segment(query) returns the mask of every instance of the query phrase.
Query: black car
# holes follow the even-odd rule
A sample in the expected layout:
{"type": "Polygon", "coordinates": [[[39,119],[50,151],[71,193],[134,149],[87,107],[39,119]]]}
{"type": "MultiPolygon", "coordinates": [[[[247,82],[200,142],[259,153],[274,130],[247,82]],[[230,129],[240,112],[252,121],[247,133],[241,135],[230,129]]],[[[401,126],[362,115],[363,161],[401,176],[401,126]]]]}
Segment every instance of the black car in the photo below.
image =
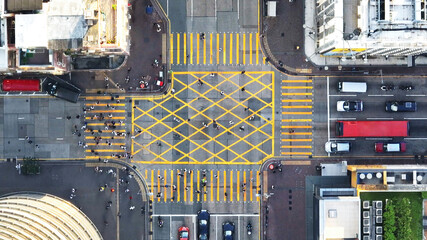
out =
{"type": "Polygon", "coordinates": [[[415,101],[387,101],[385,110],[388,112],[415,112],[417,109],[417,105],[415,101]]]}
{"type": "Polygon", "coordinates": [[[233,240],[234,234],[235,226],[233,222],[227,222],[223,223],[223,232],[224,240],[233,240]]]}
{"type": "Polygon", "coordinates": [[[197,217],[198,227],[198,239],[201,240],[208,240],[209,238],[209,225],[210,213],[206,210],[200,210],[198,213],[197,217]]]}
{"type": "Polygon", "coordinates": [[[78,89],[70,89],[62,86],[57,83],[49,82],[46,85],[45,90],[48,94],[74,103],[77,103],[78,99],[80,95],[80,90],[78,89]]]}

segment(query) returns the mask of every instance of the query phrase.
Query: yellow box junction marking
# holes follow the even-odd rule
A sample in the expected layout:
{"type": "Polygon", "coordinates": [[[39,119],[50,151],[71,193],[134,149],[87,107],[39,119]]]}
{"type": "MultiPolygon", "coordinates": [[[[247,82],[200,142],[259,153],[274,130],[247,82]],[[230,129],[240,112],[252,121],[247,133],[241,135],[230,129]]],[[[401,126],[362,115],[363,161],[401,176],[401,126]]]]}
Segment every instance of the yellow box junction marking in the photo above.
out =
{"type": "Polygon", "coordinates": [[[210,76],[211,72],[172,72],[173,86],[176,92],[161,99],[149,100],[152,107],[148,109],[143,109],[133,104],[132,113],[132,131],[134,135],[131,152],[134,157],[133,162],[143,163],[180,164],[258,164],[274,155],[274,102],[266,102],[259,95],[271,94],[274,100],[274,86],[271,79],[274,79],[274,72],[245,72],[246,83],[239,85],[239,76],[242,72],[217,72],[218,82],[214,82],[210,76]],[[214,135],[207,133],[204,127],[194,125],[192,120],[202,117],[210,125],[214,119],[207,115],[209,109],[214,107],[221,115],[215,117],[216,121],[221,121],[227,116],[232,116],[236,122],[231,125],[218,123],[221,131],[214,135]],[[247,108],[247,102],[251,99],[255,99],[264,105],[256,110],[248,109],[242,117],[234,113],[238,109],[242,110],[247,108]],[[222,84],[227,84],[227,92],[220,99],[212,99],[207,96],[213,92],[220,93],[222,84]],[[228,133],[235,141],[228,145],[216,140],[228,133]],[[242,101],[232,97],[240,92],[244,86],[245,92],[249,96],[242,101]],[[189,99],[182,99],[178,96],[185,91],[195,93],[196,97],[189,99]],[[201,98],[210,105],[202,109],[193,105],[201,98]],[[186,120],[178,113],[188,109],[195,113],[186,120]],[[262,158],[255,161],[248,160],[252,151],[260,153],[262,158]],[[245,152],[239,153],[233,148],[239,144],[244,144],[248,147],[245,152]],[[245,132],[244,136],[240,136],[237,127],[243,125],[252,128],[245,132]],[[184,151],[178,146],[186,141],[193,146],[189,151],[184,151]],[[262,124],[257,126],[249,119],[253,116],[262,119],[262,124]],[[272,119],[268,119],[259,113],[264,110],[271,111],[272,119]],[[178,136],[179,140],[173,144],[166,137],[171,135],[178,136]],[[207,141],[197,142],[193,139],[196,135],[205,137],[207,141]],[[266,152],[261,146],[265,144],[272,144],[271,151],[266,152]],[[180,153],[176,160],[170,160],[170,155],[174,151],[180,153]],[[169,106],[172,101],[179,104],[179,108],[171,110],[169,106]],[[215,143],[221,148],[212,153],[210,145],[215,143]],[[178,130],[182,127],[189,127],[189,134],[184,134],[178,130]],[[139,119],[149,119],[153,121],[150,125],[146,126],[139,119]],[[199,80],[203,82],[203,87],[208,87],[208,91],[200,91],[199,80]],[[206,153],[206,159],[199,159],[198,151],[206,153]],[[159,142],[163,148],[160,152],[153,150],[159,142]],[[171,117],[179,123],[170,126],[171,117]],[[160,111],[165,112],[159,117],[153,113],[160,111]],[[143,157],[136,157],[141,151],[145,151],[143,157]],[[143,143],[138,140],[145,136],[144,139],[150,139],[143,143]],[[226,152],[225,156],[232,156],[232,160],[222,158],[226,152]],[[258,140],[255,144],[252,139],[248,141],[253,136],[258,140]],[[134,128],[140,129],[141,133],[135,133],[134,128]],[[250,87],[256,83],[255,91],[250,87]],[[227,108],[220,104],[227,102],[227,108]],[[181,79],[188,79],[188,84],[181,79]],[[154,130],[161,127],[162,131],[154,130]]]}

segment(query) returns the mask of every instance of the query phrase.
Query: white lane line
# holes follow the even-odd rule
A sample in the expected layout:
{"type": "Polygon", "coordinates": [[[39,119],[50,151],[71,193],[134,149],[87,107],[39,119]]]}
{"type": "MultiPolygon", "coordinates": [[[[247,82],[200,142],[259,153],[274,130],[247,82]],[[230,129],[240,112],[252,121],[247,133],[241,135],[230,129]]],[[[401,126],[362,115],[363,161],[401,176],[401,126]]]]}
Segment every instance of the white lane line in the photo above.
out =
{"type": "Polygon", "coordinates": [[[334,141],[340,141],[340,140],[344,141],[345,139],[345,141],[356,140],[356,138],[332,138],[329,140],[334,141]]]}
{"type": "Polygon", "coordinates": [[[415,97],[424,97],[427,95],[423,94],[417,94],[419,95],[415,94],[411,94],[413,95],[409,94],[405,96],[410,97],[410,96],[415,97]]]}
{"type": "Polygon", "coordinates": [[[404,140],[427,140],[427,138],[404,138],[404,140]]]}
{"type": "Polygon", "coordinates": [[[393,120],[393,118],[367,118],[367,120],[393,120]]]}
{"type": "MultiPolygon", "coordinates": [[[[231,214],[211,214],[211,216],[224,217],[236,216],[239,217],[258,217],[259,215],[258,213],[248,214],[235,214],[229,213],[231,214]]],[[[159,216],[166,217],[195,217],[198,215],[196,214],[154,214],[151,216],[155,217],[159,216]]]]}
{"type": "Polygon", "coordinates": [[[391,140],[394,138],[365,138],[365,140],[381,140],[388,141],[386,140],[391,140]]]}
{"type": "MultiPolygon", "coordinates": [[[[358,95],[328,95],[331,97],[355,97],[358,95]]],[[[326,90],[329,92],[329,89],[326,90]]]]}
{"type": "MultiPolygon", "coordinates": [[[[327,101],[326,106],[328,106],[328,142],[331,141],[331,113],[331,109],[329,105],[329,76],[327,77],[326,78],[326,96],[328,96],[328,98],[325,100],[327,101]]],[[[328,157],[332,156],[330,155],[332,154],[328,153],[328,157]]]]}
{"type": "Polygon", "coordinates": [[[395,95],[367,95],[370,97],[382,97],[393,96],[395,95]]]}
{"type": "MultiPolygon", "coordinates": [[[[195,219],[193,219],[193,223],[194,227],[193,229],[196,229],[197,226],[196,225],[197,220],[195,219]]],[[[193,231],[193,237],[194,235],[193,239],[197,239],[196,231],[193,231]]]]}
{"type": "Polygon", "coordinates": [[[356,118],[330,118],[331,121],[346,120],[356,120],[356,118]]]}
{"type": "Polygon", "coordinates": [[[406,120],[427,120],[427,118],[403,118],[406,120]]]}
{"type": "Polygon", "coordinates": [[[190,4],[191,6],[191,12],[190,10],[191,14],[191,21],[193,21],[193,0],[191,0],[190,4]]]}

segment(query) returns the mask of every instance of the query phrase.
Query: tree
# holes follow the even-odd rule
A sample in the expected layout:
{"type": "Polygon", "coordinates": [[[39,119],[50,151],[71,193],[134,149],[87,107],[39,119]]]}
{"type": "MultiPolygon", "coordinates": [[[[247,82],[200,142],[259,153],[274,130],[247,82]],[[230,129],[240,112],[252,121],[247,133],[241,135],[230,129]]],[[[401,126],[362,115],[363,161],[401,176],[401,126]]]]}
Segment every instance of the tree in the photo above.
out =
{"type": "Polygon", "coordinates": [[[38,160],[38,159],[30,157],[24,157],[23,160],[23,164],[21,168],[23,174],[25,175],[29,175],[40,174],[40,166],[38,160]]]}
{"type": "Polygon", "coordinates": [[[395,207],[392,200],[388,200],[385,206],[383,217],[384,238],[386,240],[396,240],[395,231],[396,233],[396,218],[395,207]]]}
{"type": "Polygon", "coordinates": [[[397,221],[396,222],[397,229],[396,230],[396,235],[397,239],[402,240],[411,240],[411,236],[412,232],[411,225],[412,220],[410,204],[411,204],[409,199],[407,198],[400,198],[395,201],[395,205],[396,217],[397,221]]]}

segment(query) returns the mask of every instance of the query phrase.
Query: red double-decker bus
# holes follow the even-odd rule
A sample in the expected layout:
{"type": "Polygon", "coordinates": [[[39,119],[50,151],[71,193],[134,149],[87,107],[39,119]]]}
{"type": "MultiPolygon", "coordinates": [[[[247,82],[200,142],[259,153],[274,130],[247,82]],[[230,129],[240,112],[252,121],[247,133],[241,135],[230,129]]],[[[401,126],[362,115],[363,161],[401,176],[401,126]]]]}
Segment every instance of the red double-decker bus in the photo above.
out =
{"type": "Polygon", "coordinates": [[[409,136],[409,132],[410,128],[409,121],[336,121],[336,136],[341,137],[405,137],[409,136]]]}
{"type": "Polygon", "coordinates": [[[38,79],[4,79],[2,85],[2,89],[3,91],[12,92],[14,91],[19,92],[31,92],[40,91],[40,80],[38,79]]]}

